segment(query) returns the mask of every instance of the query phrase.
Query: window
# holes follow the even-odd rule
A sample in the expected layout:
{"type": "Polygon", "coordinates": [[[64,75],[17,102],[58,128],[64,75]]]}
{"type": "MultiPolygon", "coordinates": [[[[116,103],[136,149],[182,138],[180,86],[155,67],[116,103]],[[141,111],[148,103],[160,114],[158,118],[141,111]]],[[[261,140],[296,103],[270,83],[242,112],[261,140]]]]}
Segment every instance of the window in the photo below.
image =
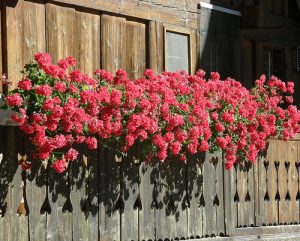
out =
{"type": "Polygon", "coordinates": [[[284,53],[283,49],[265,48],[264,53],[264,66],[266,77],[269,78],[273,75],[283,80],[285,79],[284,72],[284,53]]]}
{"type": "Polygon", "coordinates": [[[183,70],[187,72],[187,73],[191,73],[191,64],[190,41],[190,34],[187,32],[179,32],[167,29],[165,29],[165,69],[168,71],[179,71],[183,70]]]}

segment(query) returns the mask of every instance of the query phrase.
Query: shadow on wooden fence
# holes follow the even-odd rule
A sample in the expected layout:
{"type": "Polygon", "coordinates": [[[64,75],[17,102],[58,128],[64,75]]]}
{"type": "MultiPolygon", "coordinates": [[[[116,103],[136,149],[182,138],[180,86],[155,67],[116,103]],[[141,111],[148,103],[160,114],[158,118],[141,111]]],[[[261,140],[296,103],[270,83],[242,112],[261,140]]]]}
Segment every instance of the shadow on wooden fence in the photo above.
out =
{"type": "Polygon", "coordinates": [[[58,174],[48,166],[40,162],[33,162],[32,168],[28,173],[17,167],[18,155],[30,154],[31,148],[23,139],[19,131],[13,127],[0,127],[0,152],[4,156],[0,168],[0,232],[1,240],[160,240],[193,239],[218,236],[234,236],[241,233],[242,228],[285,224],[299,224],[299,176],[298,141],[294,140],[286,142],[271,139],[266,153],[259,158],[257,165],[236,166],[232,171],[225,171],[221,154],[191,155],[186,164],[177,160],[170,160],[165,163],[150,163],[140,162],[137,147],[122,159],[112,151],[101,149],[94,152],[86,152],[82,150],[81,160],[72,163],[63,175],[58,174]]]}

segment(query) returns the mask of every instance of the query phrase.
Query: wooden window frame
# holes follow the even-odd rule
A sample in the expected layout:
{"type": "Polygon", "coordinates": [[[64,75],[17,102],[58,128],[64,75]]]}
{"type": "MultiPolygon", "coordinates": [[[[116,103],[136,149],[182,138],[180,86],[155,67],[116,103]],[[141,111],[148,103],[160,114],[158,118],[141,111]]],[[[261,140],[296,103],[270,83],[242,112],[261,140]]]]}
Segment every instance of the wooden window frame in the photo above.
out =
{"type": "Polygon", "coordinates": [[[184,35],[188,37],[188,74],[191,74],[192,72],[192,60],[193,58],[191,48],[192,50],[192,37],[191,39],[192,32],[191,30],[186,28],[175,26],[164,25],[164,41],[163,39],[164,45],[164,70],[166,70],[167,62],[167,41],[167,32],[171,32],[177,34],[184,35]]]}
{"type": "MultiPolygon", "coordinates": [[[[268,50],[274,52],[272,51],[277,50],[282,51],[282,73],[282,77],[274,75],[277,77],[282,79],[280,80],[284,81],[285,78],[286,80],[286,71],[285,67],[286,59],[285,52],[286,52],[284,47],[273,45],[272,45],[267,44],[263,46],[263,64],[264,72],[266,71],[265,66],[265,54],[268,50]]],[[[274,62],[273,57],[274,59],[274,55],[272,55],[272,62],[274,62]]],[[[272,73],[274,69],[272,65],[272,73]]],[[[273,75],[273,73],[270,74],[273,75]]],[[[267,74],[266,72],[265,74],[267,74]]]]}

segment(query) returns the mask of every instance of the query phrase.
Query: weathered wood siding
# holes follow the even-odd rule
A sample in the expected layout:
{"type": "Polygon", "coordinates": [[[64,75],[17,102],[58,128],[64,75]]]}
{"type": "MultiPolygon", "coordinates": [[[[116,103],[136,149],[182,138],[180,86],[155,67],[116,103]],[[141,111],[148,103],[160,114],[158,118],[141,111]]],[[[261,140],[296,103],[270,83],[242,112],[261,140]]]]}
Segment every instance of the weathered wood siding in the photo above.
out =
{"type": "Polygon", "coordinates": [[[37,0],[33,1],[27,0],[1,0],[1,10],[0,67],[0,73],[5,72],[12,83],[11,88],[15,88],[17,83],[23,76],[20,72],[25,64],[31,60],[36,52],[49,52],[55,61],[72,55],[78,60],[77,68],[91,75],[96,68],[103,68],[113,72],[121,68],[127,70],[131,78],[137,78],[141,76],[146,68],[152,68],[157,72],[162,72],[164,68],[164,27],[170,26],[187,29],[191,32],[192,74],[197,70],[199,49],[199,35],[197,31],[197,3],[188,3],[177,1],[172,9],[169,3],[163,4],[157,1],[152,3],[142,0],[138,4],[133,1],[123,1],[119,5],[119,1],[98,1],[94,3],[87,1],[47,1],[37,0]],[[137,14],[140,7],[149,9],[137,14]],[[164,11],[170,11],[168,16],[164,11]],[[194,17],[189,16],[193,13],[194,17]]]}

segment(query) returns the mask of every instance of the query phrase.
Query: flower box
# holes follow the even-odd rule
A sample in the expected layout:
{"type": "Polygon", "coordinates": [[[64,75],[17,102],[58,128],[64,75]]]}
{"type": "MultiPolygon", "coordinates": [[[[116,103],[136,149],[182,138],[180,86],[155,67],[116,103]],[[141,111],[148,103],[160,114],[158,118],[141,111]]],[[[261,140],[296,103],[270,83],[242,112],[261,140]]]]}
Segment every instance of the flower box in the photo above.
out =
{"type": "MultiPolygon", "coordinates": [[[[11,119],[11,116],[14,112],[11,110],[4,110],[0,109],[0,126],[18,126],[18,124],[11,119]]],[[[0,93],[0,107],[3,106],[4,102],[1,97],[3,96],[0,93]]]]}

